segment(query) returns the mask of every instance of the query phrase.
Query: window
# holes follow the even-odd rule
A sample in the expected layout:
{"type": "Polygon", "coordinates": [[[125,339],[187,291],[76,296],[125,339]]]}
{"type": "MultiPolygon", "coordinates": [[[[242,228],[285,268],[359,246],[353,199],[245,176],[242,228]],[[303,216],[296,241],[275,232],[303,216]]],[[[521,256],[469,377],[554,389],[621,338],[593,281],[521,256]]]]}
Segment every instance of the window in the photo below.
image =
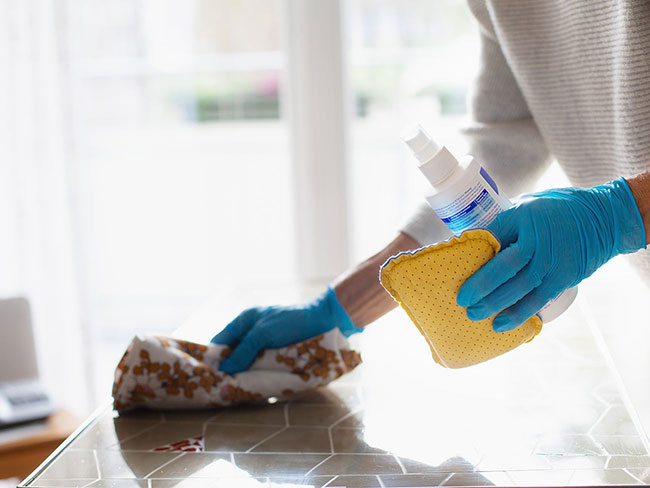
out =
{"type": "MultiPolygon", "coordinates": [[[[406,121],[418,119],[445,141],[465,109],[464,100],[477,53],[475,32],[463,3],[453,2],[355,0],[350,2],[314,3],[290,0],[194,0],[181,2],[173,0],[68,0],[66,14],[74,127],[76,200],[86,317],[97,357],[94,383],[99,398],[106,397],[113,369],[130,337],[147,329],[170,334],[208,297],[216,294],[238,305],[255,300],[254,289],[288,287],[300,279],[321,288],[332,275],[381,247],[422,196],[421,179],[401,146],[398,135],[406,121]],[[345,112],[322,113],[329,108],[343,106],[349,89],[352,93],[349,159],[345,168],[345,112]],[[332,161],[324,161],[316,152],[333,150],[332,161]],[[332,86],[347,70],[348,78],[337,90],[332,86]],[[321,79],[332,72],[334,83],[321,79]],[[337,49],[349,56],[338,59],[337,49]],[[344,249],[333,250],[332,241],[344,249]]],[[[215,332],[225,324],[214,324],[215,332]]]]}
{"type": "Polygon", "coordinates": [[[423,198],[426,183],[399,137],[405,126],[420,122],[436,140],[463,152],[463,146],[456,132],[466,114],[465,98],[476,69],[478,57],[478,31],[465,3],[449,0],[435,2],[416,0],[398,2],[382,0],[355,0],[349,3],[348,13],[350,52],[350,78],[356,101],[356,110],[351,129],[352,153],[350,164],[350,187],[353,252],[355,258],[360,259],[377,250],[394,235],[396,229],[423,198]]]}
{"type": "Polygon", "coordinates": [[[149,330],[170,334],[210,294],[229,296],[245,293],[250,286],[280,286],[293,278],[293,262],[269,258],[274,255],[290,255],[294,245],[287,127],[280,112],[280,96],[285,58],[281,46],[282,2],[265,0],[221,1],[216,0],[160,1],[69,0],[68,4],[71,76],[73,92],[80,239],[87,316],[95,351],[100,355],[97,392],[102,399],[109,390],[112,370],[133,334],[149,330]]]}

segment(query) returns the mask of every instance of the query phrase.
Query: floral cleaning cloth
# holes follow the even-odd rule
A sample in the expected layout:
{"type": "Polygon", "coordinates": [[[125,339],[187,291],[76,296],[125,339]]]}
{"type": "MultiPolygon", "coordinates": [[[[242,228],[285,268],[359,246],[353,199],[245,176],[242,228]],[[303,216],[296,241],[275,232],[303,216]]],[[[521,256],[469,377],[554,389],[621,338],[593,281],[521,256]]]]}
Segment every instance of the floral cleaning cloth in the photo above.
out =
{"type": "Polygon", "coordinates": [[[261,401],[271,397],[283,398],[324,385],[352,370],[361,363],[360,354],[350,348],[348,340],[336,328],[325,333],[307,340],[284,348],[262,350],[248,371],[232,375],[218,371],[220,362],[230,354],[229,346],[210,344],[200,344],[173,338],[148,335],[139,335],[134,338],[117,366],[113,388],[114,407],[119,413],[138,407],[156,409],[190,409],[209,408],[261,401]]]}

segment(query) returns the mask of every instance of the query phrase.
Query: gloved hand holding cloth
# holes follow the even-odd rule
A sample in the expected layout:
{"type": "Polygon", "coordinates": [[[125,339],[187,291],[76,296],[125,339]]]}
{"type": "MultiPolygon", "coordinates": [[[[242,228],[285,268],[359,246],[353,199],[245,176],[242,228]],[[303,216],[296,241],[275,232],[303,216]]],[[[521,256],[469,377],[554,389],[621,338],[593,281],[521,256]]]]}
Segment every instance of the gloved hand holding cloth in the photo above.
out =
{"type": "Polygon", "coordinates": [[[220,370],[231,375],[247,370],[261,350],[269,348],[281,348],[322,334],[337,327],[347,337],[362,330],[355,327],[346,311],[340,304],[333,289],[329,286],[326,291],[311,301],[302,304],[287,306],[256,307],[247,309],[240,314],[212,339],[212,343],[226,345],[233,349],[229,357],[221,363],[220,370]]]}
{"type": "Polygon", "coordinates": [[[536,313],[548,302],[565,290],[576,285],[617,254],[631,253],[646,247],[646,236],[644,224],[629,186],[622,177],[606,184],[587,189],[571,188],[555,189],[529,195],[514,207],[501,213],[487,228],[501,243],[501,251],[474,274],[467,279],[459,291],[457,298],[458,306],[467,307],[467,316],[472,320],[481,320],[501,312],[493,321],[494,331],[503,332],[516,328],[536,313]]]}

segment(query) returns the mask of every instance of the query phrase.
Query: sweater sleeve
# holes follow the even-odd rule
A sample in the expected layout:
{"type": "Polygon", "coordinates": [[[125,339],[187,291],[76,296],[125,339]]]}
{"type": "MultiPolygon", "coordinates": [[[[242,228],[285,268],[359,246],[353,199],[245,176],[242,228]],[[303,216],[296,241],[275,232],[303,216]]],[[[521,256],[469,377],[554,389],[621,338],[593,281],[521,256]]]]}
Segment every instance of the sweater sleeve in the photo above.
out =
{"type": "MultiPolygon", "coordinates": [[[[533,119],[523,95],[498,43],[484,0],[468,0],[469,6],[478,22],[480,33],[480,62],[477,75],[470,91],[468,102],[471,118],[470,123],[461,130],[467,140],[470,151],[500,186],[506,196],[513,197],[532,190],[537,179],[544,173],[550,162],[549,151],[533,119]]],[[[425,202],[418,207],[400,229],[424,246],[450,237],[451,233],[425,202]]]]}

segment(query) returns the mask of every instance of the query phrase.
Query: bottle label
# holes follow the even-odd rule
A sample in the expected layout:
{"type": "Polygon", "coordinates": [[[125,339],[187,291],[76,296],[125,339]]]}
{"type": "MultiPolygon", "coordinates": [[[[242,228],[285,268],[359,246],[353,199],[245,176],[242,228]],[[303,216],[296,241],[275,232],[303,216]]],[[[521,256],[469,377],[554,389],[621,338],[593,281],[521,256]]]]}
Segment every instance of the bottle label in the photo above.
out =
{"type": "Polygon", "coordinates": [[[445,224],[457,235],[465,230],[473,228],[484,228],[492,222],[501,209],[499,205],[485,187],[480,180],[468,188],[452,202],[442,207],[434,208],[434,210],[445,224]]]}

